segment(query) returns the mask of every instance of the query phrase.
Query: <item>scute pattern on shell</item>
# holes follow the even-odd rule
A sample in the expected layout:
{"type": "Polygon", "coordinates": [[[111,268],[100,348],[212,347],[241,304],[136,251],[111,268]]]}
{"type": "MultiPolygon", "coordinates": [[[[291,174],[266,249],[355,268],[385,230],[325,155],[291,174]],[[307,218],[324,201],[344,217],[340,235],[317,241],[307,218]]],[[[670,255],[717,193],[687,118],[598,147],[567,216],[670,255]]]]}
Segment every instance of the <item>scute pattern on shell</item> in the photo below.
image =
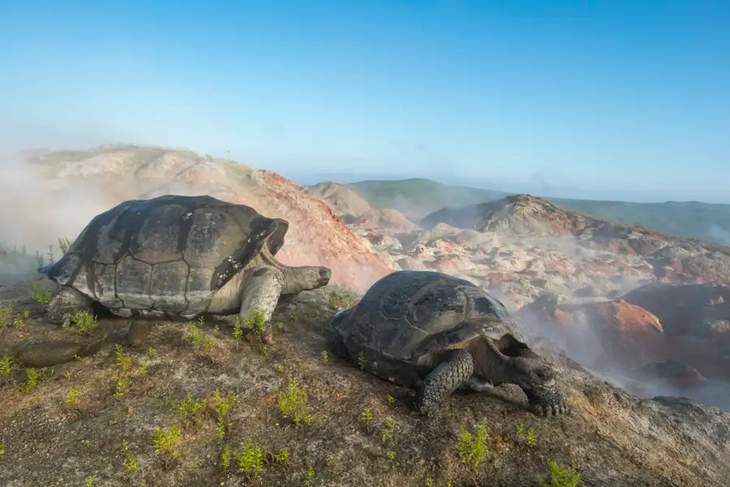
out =
{"type": "Polygon", "coordinates": [[[384,277],[372,286],[352,312],[347,329],[343,330],[345,341],[379,351],[385,356],[407,361],[417,360],[419,356],[437,347],[457,345],[478,335],[498,339],[508,332],[520,338],[509,322],[510,318],[504,305],[471,282],[443,273],[431,271],[398,271],[384,277]]]}
{"type": "Polygon", "coordinates": [[[124,308],[148,312],[155,311],[170,314],[191,314],[204,311],[214,293],[259,253],[266,241],[273,255],[281,248],[288,225],[285,220],[263,217],[253,207],[230,203],[208,196],[165,195],[152,199],[126,201],[97,216],[87,225],[61,260],[43,270],[46,275],[60,284],[71,286],[112,310],[124,308]]]}

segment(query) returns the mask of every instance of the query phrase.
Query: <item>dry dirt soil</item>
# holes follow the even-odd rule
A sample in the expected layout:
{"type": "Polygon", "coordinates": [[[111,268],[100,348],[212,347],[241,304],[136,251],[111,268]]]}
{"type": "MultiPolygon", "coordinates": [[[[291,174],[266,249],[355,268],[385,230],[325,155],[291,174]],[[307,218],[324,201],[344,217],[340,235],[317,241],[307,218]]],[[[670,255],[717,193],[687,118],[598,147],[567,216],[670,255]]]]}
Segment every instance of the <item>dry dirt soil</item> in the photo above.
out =
{"type": "MultiPolygon", "coordinates": [[[[189,323],[156,322],[149,335],[130,345],[123,337],[130,320],[99,318],[99,326],[115,330],[99,353],[40,371],[40,377],[31,389],[28,370],[14,368],[0,380],[0,485],[8,487],[35,486],[343,486],[551,486],[548,459],[576,468],[583,486],[730,486],[730,413],[676,398],[638,399],[598,379],[560,355],[551,358],[565,370],[564,394],[573,411],[566,417],[540,418],[527,411],[523,392],[514,386],[500,386],[491,393],[454,394],[433,419],[420,417],[406,406],[412,392],[366,373],[328,352],[321,330],[335,311],[351,304],[353,297],[328,286],[278,306],[274,339],[265,350],[235,336],[229,320],[207,318],[200,330],[198,347],[186,334],[189,323]],[[474,433],[484,418],[487,426],[486,455],[472,476],[458,449],[461,429],[474,433]],[[299,382],[288,397],[301,400],[303,421],[297,425],[281,411],[286,404],[288,377],[299,382]],[[179,435],[167,454],[155,446],[156,433],[176,428],[179,435]],[[236,394],[222,420],[222,438],[217,437],[218,411],[236,394]],[[256,448],[260,448],[260,470],[255,472],[256,448]],[[183,407],[188,397],[201,407],[183,407]],[[231,452],[230,462],[225,467],[222,454],[231,452]],[[114,395],[122,378],[121,395],[114,395]],[[305,392],[306,403],[295,392],[305,392]]],[[[69,333],[44,322],[44,306],[30,297],[34,288],[53,293],[55,288],[46,279],[10,283],[0,289],[0,304],[24,316],[22,328],[11,325],[0,330],[0,357],[18,344],[69,333]]]]}

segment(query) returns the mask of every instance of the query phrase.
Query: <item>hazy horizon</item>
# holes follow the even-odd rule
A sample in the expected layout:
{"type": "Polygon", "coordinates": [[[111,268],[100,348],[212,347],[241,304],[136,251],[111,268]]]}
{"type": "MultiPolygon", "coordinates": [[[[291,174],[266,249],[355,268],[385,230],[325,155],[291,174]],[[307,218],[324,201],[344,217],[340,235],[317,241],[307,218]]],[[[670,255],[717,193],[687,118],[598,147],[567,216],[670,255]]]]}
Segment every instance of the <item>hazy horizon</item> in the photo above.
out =
{"type": "Polygon", "coordinates": [[[225,5],[221,2],[164,4],[132,1],[110,6],[40,2],[7,6],[0,22],[0,59],[6,74],[1,79],[0,153],[37,148],[72,149],[119,142],[181,147],[266,168],[305,184],[331,179],[343,182],[370,179],[430,178],[444,183],[568,198],[643,201],[687,200],[730,203],[726,187],[730,177],[730,94],[725,87],[730,86],[730,4],[723,2],[593,2],[590,7],[580,2],[411,2],[274,2],[225,5]]]}

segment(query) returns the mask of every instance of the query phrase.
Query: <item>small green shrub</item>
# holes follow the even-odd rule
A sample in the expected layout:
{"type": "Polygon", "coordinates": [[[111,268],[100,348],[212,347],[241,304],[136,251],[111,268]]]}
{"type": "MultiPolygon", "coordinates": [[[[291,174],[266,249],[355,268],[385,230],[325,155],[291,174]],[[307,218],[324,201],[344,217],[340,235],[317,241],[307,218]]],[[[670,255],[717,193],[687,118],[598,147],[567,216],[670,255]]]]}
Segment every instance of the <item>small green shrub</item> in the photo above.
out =
{"type": "Polygon", "coordinates": [[[162,455],[165,464],[165,468],[169,468],[172,461],[179,459],[180,453],[178,449],[181,442],[181,437],[177,425],[174,425],[167,429],[156,429],[153,444],[156,452],[162,455]]]}
{"type": "Polygon", "coordinates": [[[67,330],[79,335],[86,335],[92,332],[97,327],[97,319],[95,315],[85,310],[77,310],[70,318],[70,322],[66,327],[67,330]]]}
{"type": "Polygon", "coordinates": [[[581,480],[581,477],[574,464],[569,468],[562,464],[549,459],[547,459],[548,470],[551,478],[551,484],[544,483],[542,487],[576,487],[581,480]]]}
{"type": "Polygon", "coordinates": [[[223,440],[226,429],[231,429],[232,423],[226,421],[231,408],[237,399],[237,394],[235,393],[231,394],[227,399],[223,399],[218,388],[216,388],[214,393],[217,417],[216,426],[216,436],[219,440],[223,440]]]}
{"type": "Polygon", "coordinates": [[[192,343],[195,353],[199,355],[203,354],[205,352],[211,352],[215,346],[215,340],[203,331],[202,327],[204,324],[204,318],[201,316],[198,321],[198,323],[190,321],[187,328],[183,333],[182,340],[189,341],[192,343]]]}
{"type": "Polygon", "coordinates": [[[0,360],[0,377],[3,377],[9,375],[12,369],[13,360],[10,355],[4,354],[0,360]]]}
{"type": "Polygon", "coordinates": [[[288,374],[286,391],[282,393],[277,394],[279,409],[283,417],[289,419],[298,426],[311,424],[315,419],[309,412],[308,398],[305,386],[299,386],[299,381],[290,374],[288,374]]]}
{"type": "Polygon", "coordinates": [[[24,393],[28,393],[36,387],[40,378],[42,374],[34,368],[27,368],[26,371],[27,377],[25,382],[18,385],[17,388],[18,391],[24,393]]]}
{"type": "Polygon", "coordinates": [[[259,446],[254,444],[252,439],[248,438],[243,446],[241,451],[234,454],[238,464],[240,471],[244,472],[249,481],[255,480],[263,470],[263,460],[264,456],[262,450],[259,446]]]}
{"type": "Polygon", "coordinates": [[[462,428],[458,440],[458,450],[462,462],[468,466],[471,476],[475,480],[482,462],[486,459],[489,454],[487,446],[488,435],[487,430],[487,421],[485,417],[481,422],[474,434],[462,428]]]}

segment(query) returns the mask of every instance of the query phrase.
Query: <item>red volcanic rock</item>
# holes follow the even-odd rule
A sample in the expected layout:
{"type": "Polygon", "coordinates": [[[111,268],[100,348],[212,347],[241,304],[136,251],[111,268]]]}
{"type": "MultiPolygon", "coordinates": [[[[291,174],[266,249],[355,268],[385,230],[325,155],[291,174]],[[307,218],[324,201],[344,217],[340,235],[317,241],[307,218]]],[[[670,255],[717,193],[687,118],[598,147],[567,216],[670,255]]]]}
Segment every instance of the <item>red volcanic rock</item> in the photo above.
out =
{"type": "Polygon", "coordinates": [[[575,340],[585,335],[587,329],[594,333],[605,356],[598,361],[614,362],[617,360],[626,361],[637,365],[655,357],[650,351],[661,341],[663,334],[662,325],[656,316],[644,309],[621,300],[617,300],[579,304],[557,304],[555,299],[543,298],[525,307],[540,322],[565,335],[567,344],[574,343],[577,347],[575,340]],[[571,341],[571,336],[576,339],[571,341]]]}
{"type": "Polygon", "coordinates": [[[673,335],[719,336],[727,333],[721,323],[730,319],[730,287],[707,283],[705,284],[666,285],[646,285],[633,290],[625,295],[623,299],[649,310],[659,317],[668,334],[673,335]]]}

